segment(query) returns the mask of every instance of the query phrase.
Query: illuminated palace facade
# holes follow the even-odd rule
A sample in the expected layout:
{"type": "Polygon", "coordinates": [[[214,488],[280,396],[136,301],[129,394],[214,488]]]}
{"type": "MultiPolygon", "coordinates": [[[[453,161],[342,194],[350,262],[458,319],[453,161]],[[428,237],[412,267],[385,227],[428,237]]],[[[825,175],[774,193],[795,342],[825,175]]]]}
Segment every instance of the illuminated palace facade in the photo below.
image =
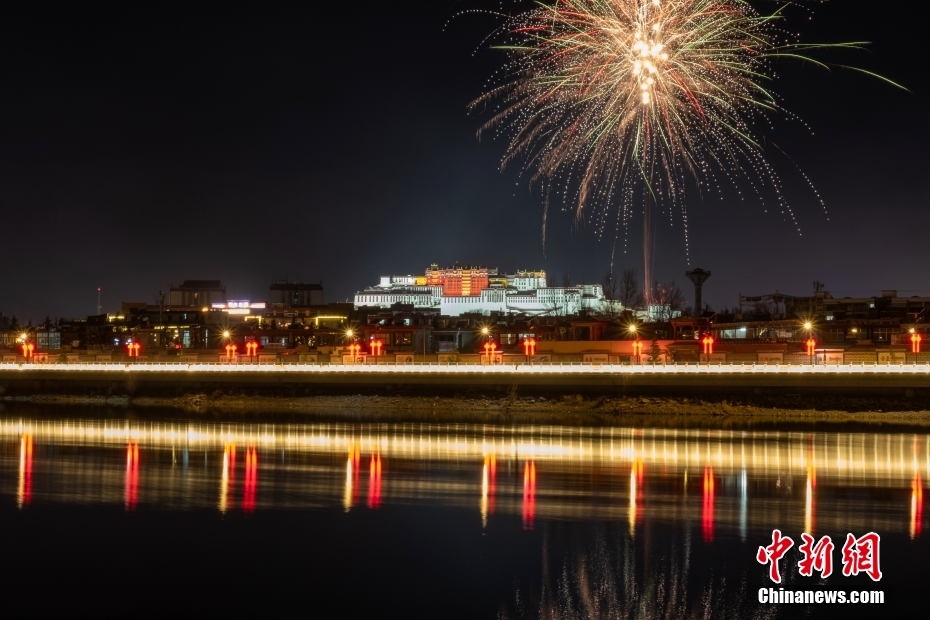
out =
{"type": "Polygon", "coordinates": [[[584,285],[553,287],[547,286],[545,271],[520,271],[510,274],[502,274],[495,268],[454,265],[446,269],[433,263],[422,276],[382,276],[379,283],[355,294],[354,304],[356,309],[368,307],[389,308],[395,304],[410,305],[417,309],[435,309],[440,315],[457,316],[468,313],[488,314],[494,312],[533,315],[573,315],[585,309],[597,309],[606,302],[601,285],[584,285]]]}

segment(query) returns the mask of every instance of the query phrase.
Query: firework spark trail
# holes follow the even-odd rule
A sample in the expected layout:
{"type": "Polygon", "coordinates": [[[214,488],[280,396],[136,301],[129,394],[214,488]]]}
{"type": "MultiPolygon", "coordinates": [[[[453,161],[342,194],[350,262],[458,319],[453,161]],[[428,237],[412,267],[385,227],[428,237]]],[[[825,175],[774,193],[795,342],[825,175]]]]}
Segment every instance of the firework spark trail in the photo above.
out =
{"type": "Polygon", "coordinates": [[[543,243],[549,203],[555,186],[566,203],[574,202],[576,222],[582,221],[587,206],[600,237],[609,223],[605,212],[614,207],[622,211],[617,220],[626,225],[640,196],[644,204],[644,259],[652,262],[648,210],[654,206],[680,213],[687,254],[689,250],[685,196],[686,182],[693,181],[701,194],[709,190],[722,194],[724,185],[734,187],[742,198],[742,182],[765,204],[764,194],[770,194],[782,215],[801,233],[795,215],[783,196],[781,182],[765,156],[755,126],[776,112],[790,116],[767,86],[774,78],[771,62],[780,57],[808,60],[804,52],[823,47],[858,48],[863,44],[812,45],[797,43],[778,28],[782,10],[763,16],[744,0],[558,0],[506,19],[498,48],[509,51],[509,60],[485,93],[470,105],[472,110],[491,109],[491,116],[479,131],[509,138],[502,167],[521,159],[533,182],[542,183],[544,189],[543,243]]]}

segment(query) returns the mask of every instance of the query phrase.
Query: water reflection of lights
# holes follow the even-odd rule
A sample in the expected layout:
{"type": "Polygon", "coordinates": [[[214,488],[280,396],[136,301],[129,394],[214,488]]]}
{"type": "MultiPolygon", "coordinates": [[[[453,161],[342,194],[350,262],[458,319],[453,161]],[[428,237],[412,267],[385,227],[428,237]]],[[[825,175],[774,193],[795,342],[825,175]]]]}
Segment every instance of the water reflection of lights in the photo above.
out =
{"type": "Polygon", "coordinates": [[[534,522],[536,511],[536,466],[534,461],[526,461],[524,467],[523,504],[523,523],[524,529],[532,530],[534,526],[534,522]]]}
{"type": "Polygon", "coordinates": [[[380,454],[374,453],[371,457],[369,466],[370,472],[368,502],[368,508],[380,508],[382,492],[382,463],[380,454]]]}
{"type": "Polygon", "coordinates": [[[242,505],[244,512],[251,512],[255,509],[258,471],[258,451],[253,447],[249,447],[246,451],[244,482],[242,505]]]}
{"type": "Polygon", "coordinates": [[[816,485],[816,473],[812,465],[809,464],[806,482],[805,495],[805,514],[804,531],[812,535],[815,530],[815,501],[814,492],[816,485]]]}
{"type": "Polygon", "coordinates": [[[31,434],[25,434],[21,437],[19,474],[17,492],[17,506],[21,508],[29,505],[31,499],[33,458],[33,440],[31,434]]]}
{"type": "Polygon", "coordinates": [[[139,448],[137,443],[128,443],[126,451],[126,466],[125,487],[124,500],[125,506],[128,511],[134,510],[137,504],[138,500],[139,470],[139,448]]]}
{"type": "Polygon", "coordinates": [[[350,510],[356,502],[359,483],[359,470],[361,454],[359,444],[353,443],[349,450],[347,462],[345,488],[343,499],[343,506],[346,511],[350,510]]]}
{"type": "Polygon", "coordinates": [[[483,528],[486,527],[488,515],[494,513],[494,500],[496,480],[496,458],[494,454],[490,454],[484,458],[484,462],[482,468],[482,475],[481,498],[479,506],[483,528]]]}
{"type": "Polygon", "coordinates": [[[763,473],[797,475],[806,474],[809,464],[822,476],[843,480],[847,484],[864,484],[879,480],[909,483],[915,470],[930,476],[930,453],[925,448],[927,441],[907,442],[916,436],[855,433],[821,433],[811,437],[806,433],[653,429],[637,430],[626,428],[586,429],[526,426],[508,428],[461,425],[367,425],[360,431],[348,424],[291,425],[177,424],[150,422],[120,422],[98,421],[41,422],[5,420],[0,421],[0,439],[32,435],[37,442],[78,445],[108,445],[132,442],[143,447],[168,448],[185,446],[196,451],[230,444],[243,443],[263,449],[281,449],[295,452],[345,454],[356,447],[362,453],[421,460],[481,459],[494,452],[498,459],[552,461],[567,465],[583,465],[631,462],[639,459],[645,464],[679,471],[711,465],[718,473],[735,474],[745,468],[752,474],[763,473]]]}
{"type": "Polygon", "coordinates": [[[630,478],[629,507],[628,518],[630,535],[634,537],[637,521],[641,520],[643,511],[642,502],[643,492],[644,466],[641,459],[635,459],[631,467],[630,478]]]}
{"type": "Polygon", "coordinates": [[[235,505],[247,511],[266,506],[340,504],[346,511],[358,505],[361,468],[367,468],[367,507],[376,508],[386,502],[439,501],[478,509],[484,526],[494,513],[522,514],[528,528],[538,515],[561,518],[627,518],[632,532],[645,517],[700,520],[709,540],[722,522],[736,526],[742,538],[788,501],[797,527],[812,532],[867,517],[838,506],[837,500],[817,501],[818,490],[839,488],[900,489],[898,517],[886,511],[867,516],[882,521],[868,528],[903,529],[909,521],[911,535],[917,537],[923,529],[923,484],[930,476],[926,436],[899,434],[762,432],[654,429],[404,424],[229,424],[83,420],[47,421],[0,419],[0,439],[18,447],[17,505],[23,506],[39,497],[53,501],[112,501],[112,477],[94,467],[110,467],[97,461],[88,465],[81,455],[117,447],[126,456],[119,493],[129,510],[144,496],[146,502],[167,502],[176,506],[198,506],[212,499],[219,481],[219,510],[225,512],[235,505]],[[262,460],[262,503],[257,500],[259,453],[288,455],[288,467],[262,460]],[[237,444],[247,446],[242,491],[235,490],[237,444]],[[700,499],[689,495],[688,473],[704,471],[700,499]],[[34,447],[43,445],[78,447],[40,459],[34,447]],[[81,478],[75,482],[46,488],[49,474],[81,478]],[[798,494],[791,490],[791,480],[806,480],[798,494]],[[538,467],[546,471],[545,481],[537,488],[538,467]],[[136,457],[144,450],[147,456],[144,465],[136,457]],[[203,468],[194,465],[200,452],[203,468]],[[392,462],[390,477],[383,467],[392,462]]]}
{"type": "Polygon", "coordinates": [[[919,474],[915,474],[914,480],[912,481],[911,500],[911,515],[909,532],[912,539],[917,537],[921,534],[923,519],[923,486],[921,478],[919,474]]]}
{"type": "Polygon", "coordinates": [[[219,503],[219,510],[224,513],[227,511],[230,492],[234,484],[235,466],[235,456],[236,452],[234,444],[226,444],[224,447],[222,468],[220,492],[219,503]]]}
{"type": "Polygon", "coordinates": [[[712,467],[709,466],[704,469],[703,482],[702,526],[704,542],[713,542],[714,536],[714,515],[715,487],[714,472],[712,467]]]}

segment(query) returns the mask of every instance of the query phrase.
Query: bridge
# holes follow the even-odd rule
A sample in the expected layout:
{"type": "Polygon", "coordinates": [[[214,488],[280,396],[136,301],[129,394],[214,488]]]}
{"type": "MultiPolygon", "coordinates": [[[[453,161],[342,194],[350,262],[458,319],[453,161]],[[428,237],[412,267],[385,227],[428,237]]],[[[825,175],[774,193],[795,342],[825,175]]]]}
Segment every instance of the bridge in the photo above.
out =
{"type": "Polygon", "coordinates": [[[930,364],[838,365],[714,364],[606,365],[590,364],[511,364],[505,365],[437,364],[359,365],[299,364],[271,365],[208,363],[140,363],[30,364],[0,364],[0,397],[45,394],[94,394],[160,395],[238,389],[257,394],[357,394],[402,393],[431,394],[492,393],[515,389],[522,395],[549,394],[634,395],[639,394],[801,394],[874,395],[906,397],[930,397],[930,364]]]}

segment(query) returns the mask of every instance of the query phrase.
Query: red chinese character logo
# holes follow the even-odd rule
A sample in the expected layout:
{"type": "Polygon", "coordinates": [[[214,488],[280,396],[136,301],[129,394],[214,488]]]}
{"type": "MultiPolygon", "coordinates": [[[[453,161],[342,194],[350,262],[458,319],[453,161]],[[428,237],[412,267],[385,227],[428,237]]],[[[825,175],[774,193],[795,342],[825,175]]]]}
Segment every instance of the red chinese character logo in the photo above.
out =
{"type": "Polygon", "coordinates": [[[830,536],[823,536],[815,545],[813,537],[806,533],[801,534],[803,542],[799,547],[799,551],[803,554],[803,558],[799,562],[799,574],[803,576],[811,576],[814,570],[820,571],[822,579],[830,576],[833,570],[832,559],[832,554],[834,547],[830,536]]]}
{"type": "Polygon", "coordinates": [[[794,541],[789,537],[783,537],[779,529],[774,529],[772,535],[772,544],[767,547],[759,547],[756,560],[761,564],[770,563],[770,577],[773,582],[780,583],[781,579],[777,563],[793,545],[794,541]]]}
{"type": "Polygon", "coordinates": [[[842,548],[843,576],[857,575],[860,571],[867,573],[872,580],[878,582],[882,576],[879,561],[879,554],[880,536],[874,532],[870,532],[856,540],[853,534],[848,533],[846,542],[842,548]]]}

